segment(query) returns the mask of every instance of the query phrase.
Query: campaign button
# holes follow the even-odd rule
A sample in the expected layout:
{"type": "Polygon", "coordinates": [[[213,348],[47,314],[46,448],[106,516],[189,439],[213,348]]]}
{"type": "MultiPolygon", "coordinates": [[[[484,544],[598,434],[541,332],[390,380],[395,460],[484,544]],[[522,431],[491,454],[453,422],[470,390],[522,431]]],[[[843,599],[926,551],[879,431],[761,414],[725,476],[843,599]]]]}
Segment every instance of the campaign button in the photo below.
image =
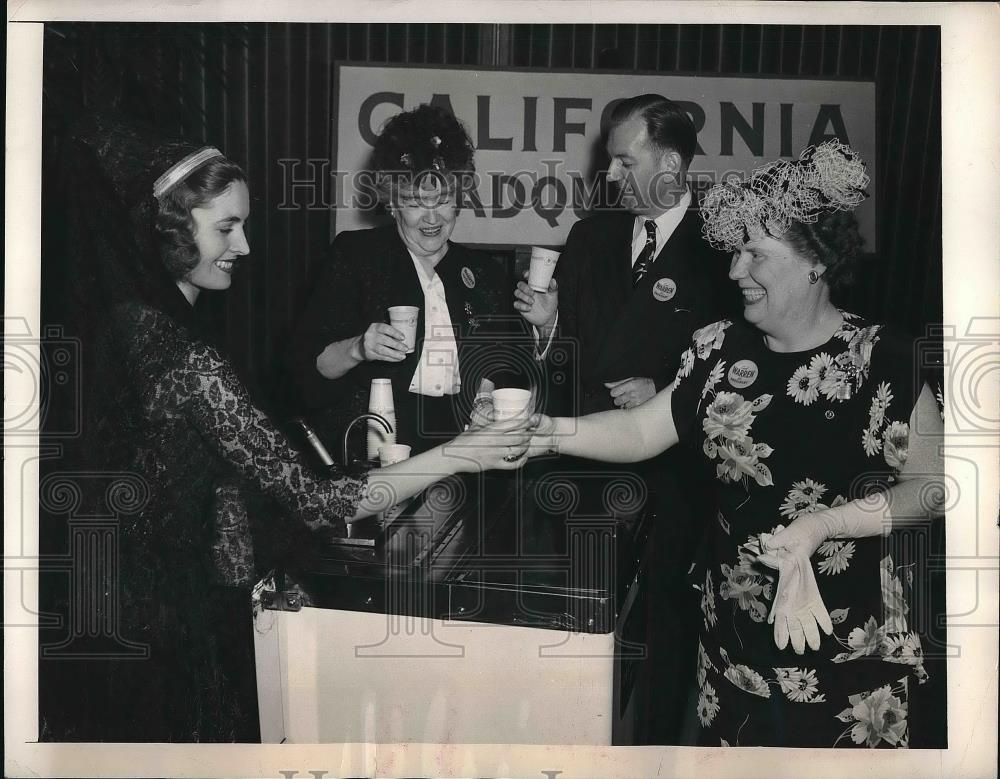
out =
{"type": "Polygon", "coordinates": [[[467,288],[472,289],[475,287],[476,281],[474,273],[467,267],[463,267],[461,271],[461,278],[464,284],[467,288]]]}
{"type": "Polygon", "coordinates": [[[677,289],[676,285],[672,279],[665,277],[658,280],[654,285],[652,290],[653,296],[657,301],[662,302],[668,301],[675,296],[677,289]]]}
{"type": "Polygon", "coordinates": [[[759,371],[758,367],[753,361],[744,359],[737,362],[731,366],[727,375],[727,379],[733,387],[741,389],[749,386],[754,383],[758,375],[759,371]]]}

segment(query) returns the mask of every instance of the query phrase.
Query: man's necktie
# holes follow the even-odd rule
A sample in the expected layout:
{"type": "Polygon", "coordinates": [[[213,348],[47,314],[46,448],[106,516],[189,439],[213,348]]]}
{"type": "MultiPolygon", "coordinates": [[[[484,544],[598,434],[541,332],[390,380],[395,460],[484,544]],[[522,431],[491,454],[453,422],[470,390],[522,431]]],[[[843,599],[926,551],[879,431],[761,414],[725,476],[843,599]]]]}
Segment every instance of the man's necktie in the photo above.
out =
{"type": "Polygon", "coordinates": [[[647,270],[649,265],[654,259],[656,248],[656,225],[654,221],[650,220],[645,220],[644,225],[646,232],[646,242],[632,268],[632,276],[633,286],[637,285],[647,270]]]}

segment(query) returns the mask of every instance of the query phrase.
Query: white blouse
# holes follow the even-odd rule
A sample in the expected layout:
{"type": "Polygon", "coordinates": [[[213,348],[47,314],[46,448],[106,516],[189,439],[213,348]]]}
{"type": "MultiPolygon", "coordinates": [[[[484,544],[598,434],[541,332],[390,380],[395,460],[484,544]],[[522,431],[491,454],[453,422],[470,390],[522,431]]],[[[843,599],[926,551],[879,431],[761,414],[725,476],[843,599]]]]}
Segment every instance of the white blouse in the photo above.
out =
{"type": "Polygon", "coordinates": [[[437,273],[433,271],[428,274],[423,264],[410,252],[424,295],[424,337],[421,354],[409,387],[410,392],[430,396],[454,395],[460,391],[461,384],[458,360],[458,349],[446,299],[444,285],[437,273]]]}

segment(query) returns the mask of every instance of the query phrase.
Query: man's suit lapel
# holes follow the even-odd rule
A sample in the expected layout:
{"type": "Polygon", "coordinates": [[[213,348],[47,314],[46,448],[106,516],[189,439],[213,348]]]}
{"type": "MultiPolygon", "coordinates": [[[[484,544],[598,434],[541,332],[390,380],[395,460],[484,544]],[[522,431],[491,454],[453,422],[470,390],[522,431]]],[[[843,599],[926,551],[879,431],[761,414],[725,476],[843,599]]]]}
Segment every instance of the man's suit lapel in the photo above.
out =
{"type": "Polygon", "coordinates": [[[596,266],[602,270],[595,291],[602,302],[598,310],[594,311],[598,346],[594,363],[591,367],[599,372],[609,357],[617,353],[621,347],[617,325],[633,294],[631,260],[634,217],[623,211],[609,226],[599,245],[594,247],[596,266]]]}
{"type": "Polygon", "coordinates": [[[634,225],[634,217],[624,212],[613,224],[600,249],[606,258],[601,264],[606,268],[605,289],[609,296],[609,301],[615,311],[626,303],[632,292],[631,269],[632,234],[634,225]]]}

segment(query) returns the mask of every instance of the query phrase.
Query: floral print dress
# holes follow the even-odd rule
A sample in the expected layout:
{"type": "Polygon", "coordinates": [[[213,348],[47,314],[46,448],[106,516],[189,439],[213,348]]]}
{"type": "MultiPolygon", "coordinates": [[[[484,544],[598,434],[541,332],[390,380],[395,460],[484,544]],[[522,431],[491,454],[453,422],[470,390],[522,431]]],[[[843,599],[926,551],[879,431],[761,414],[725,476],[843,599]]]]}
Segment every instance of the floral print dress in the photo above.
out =
{"type": "Polygon", "coordinates": [[[920,638],[908,623],[907,590],[913,585],[914,564],[894,558],[891,544],[881,537],[833,540],[821,544],[812,560],[817,583],[834,625],[834,635],[821,634],[821,649],[800,655],[776,647],[769,618],[778,572],[755,562],[760,537],[806,513],[857,499],[875,486],[890,484],[907,457],[908,423],[921,385],[915,381],[909,344],[880,327],[843,312],[843,325],[826,344],[805,352],[779,353],[768,350],[758,332],[742,322],[720,321],[696,331],[690,348],[684,352],[673,392],[673,417],[682,441],[695,448],[716,479],[707,550],[691,573],[701,594],[703,629],[698,648],[696,703],[701,745],[736,745],[905,747],[908,743],[909,689],[926,681],[920,638]]]}

